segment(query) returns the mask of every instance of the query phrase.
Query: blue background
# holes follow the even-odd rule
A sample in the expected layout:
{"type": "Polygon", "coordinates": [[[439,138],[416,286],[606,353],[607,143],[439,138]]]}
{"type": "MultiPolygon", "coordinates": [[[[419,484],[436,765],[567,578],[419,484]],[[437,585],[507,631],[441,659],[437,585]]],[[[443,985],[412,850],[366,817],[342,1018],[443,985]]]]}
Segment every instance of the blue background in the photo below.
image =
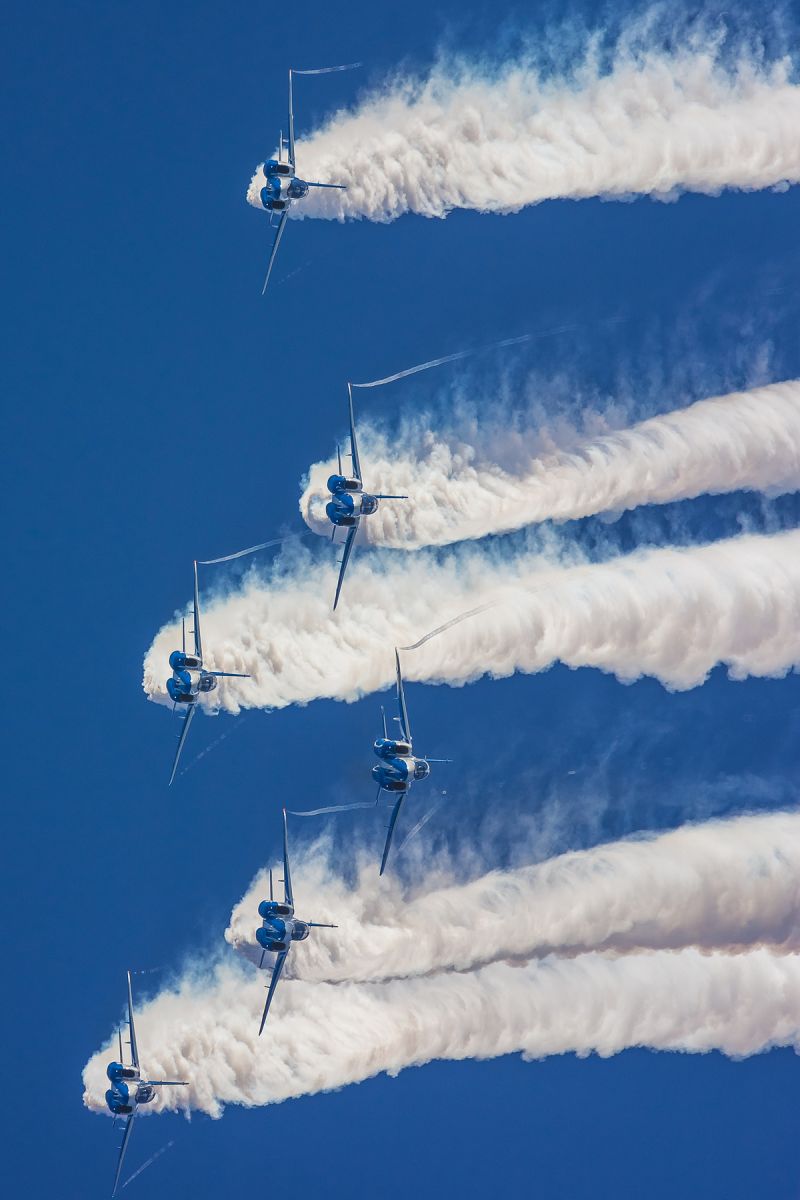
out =
{"type": "MultiPolygon", "coordinates": [[[[520,365],[611,388],[618,377],[660,403],[799,374],[800,191],[682,198],[676,203],[552,202],[506,217],[456,212],[444,222],[407,217],[390,226],[309,222],[289,226],[267,300],[259,296],[270,242],[266,219],[243,202],[248,180],[284,121],[286,68],[364,60],[364,73],[304,81],[297,98],[299,133],[400,63],[424,70],[443,42],[470,51],[547,25],[536,4],[498,24],[492,5],[250,5],[232,13],[215,4],[10,5],[0,85],[9,119],[4,196],[7,562],[4,1044],[6,1185],[12,1195],[104,1196],[111,1187],[117,1139],[81,1106],[81,1069],[121,1013],[125,967],[178,966],[185,954],[217,944],[231,907],[276,844],[275,808],[367,798],[378,699],[227,719],[193,728],[184,774],[168,793],[169,715],[141,694],[141,660],[157,628],[189,597],[191,557],[223,553],[297,525],[298,478],[341,432],[344,379],[375,377],[438,354],[568,322],[574,331],[542,342],[520,365]],[[333,779],[309,769],[307,746],[330,737],[342,753],[333,779]],[[225,731],[230,734],[197,764],[196,754],[225,731]]],[[[796,1060],[788,1050],[745,1061],[630,1051],[613,1059],[440,1063],[268,1110],[229,1110],[222,1121],[168,1117],[144,1123],[131,1147],[130,1170],[170,1139],[176,1144],[127,1194],[216,1196],[271,1188],[288,1197],[482,1195],[705,1197],[797,1196],[796,1060]]],[[[625,687],[597,673],[556,668],[543,675],[452,690],[409,688],[416,735],[457,760],[447,776],[448,801],[422,834],[434,845],[482,835],[485,811],[502,812],[506,835],[493,837],[492,863],[508,856],[516,816],[548,811],[546,853],[696,817],[792,803],[800,718],[800,680],[729,682],[720,671],[699,691],[672,696],[651,680],[625,687]]],[[[735,496],[565,527],[563,532],[603,555],[644,542],[685,541],[798,524],[797,501],[735,496]]],[[[379,397],[386,418],[426,393],[423,382],[379,397]]],[[[340,820],[336,836],[381,839],[355,817],[340,820]]]]}

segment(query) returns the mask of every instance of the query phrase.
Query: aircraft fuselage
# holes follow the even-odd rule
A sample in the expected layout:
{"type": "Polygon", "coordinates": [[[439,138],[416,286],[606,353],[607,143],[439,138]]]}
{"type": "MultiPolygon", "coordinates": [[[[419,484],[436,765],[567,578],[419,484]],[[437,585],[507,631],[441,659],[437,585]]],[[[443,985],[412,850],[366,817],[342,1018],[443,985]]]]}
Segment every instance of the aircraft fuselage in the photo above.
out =
{"type": "Polygon", "coordinates": [[[333,525],[341,527],[352,526],[359,517],[372,515],[379,507],[379,498],[364,491],[360,480],[333,474],[326,483],[331,495],[331,499],[326,506],[326,512],[333,525]]]}

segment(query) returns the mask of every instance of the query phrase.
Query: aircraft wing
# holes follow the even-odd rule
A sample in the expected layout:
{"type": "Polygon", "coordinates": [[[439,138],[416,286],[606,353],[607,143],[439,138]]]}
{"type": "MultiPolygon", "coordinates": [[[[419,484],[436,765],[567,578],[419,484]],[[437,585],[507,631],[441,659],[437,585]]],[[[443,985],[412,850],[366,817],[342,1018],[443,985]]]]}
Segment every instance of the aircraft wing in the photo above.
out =
{"type": "Polygon", "coordinates": [[[354,542],[357,532],[360,518],[356,518],[356,524],[351,527],[348,532],[344,548],[336,590],[333,608],[335,610],[337,606],[349,558],[352,552],[354,542]]]}
{"type": "Polygon", "coordinates": [[[116,1195],[118,1188],[124,1160],[130,1139],[137,1110],[134,1108],[132,1112],[128,1115],[121,1145],[119,1155],[112,1193],[112,1199],[116,1195]]]}
{"type": "Polygon", "coordinates": [[[410,724],[404,694],[403,683],[399,659],[399,654],[396,648],[397,696],[403,734],[406,741],[411,743],[411,735],[410,724]]]}
{"type": "Polygon", "coordinates": [[[131,979],[131,974],[128,970],[127,975],[129,1037],[133,1067],[139,1068],[138,1048],[136,1039],[133,1010],[131,979]]]}
{"type": "Polygon", "coordinates": [[[351,451],[351,456],[354,477],[355,475],[361,482],[362,478],[360,460],[358,452],[354,418],[352,394],[352,385],[348,382],[349,412],[351,451]]]}
{"type": "Polygon", "coordinates": [[[292,78],[293,74],[292,69],[289,69],[288,88],[288,126],[289,148],[289,159],[293,174],[295,169],[295,146],[294,127],[293,104],[292,78]]]}
{"type": "Polygon", "coordinates": [[[197,701],[190,703],[185,717],[179,738],[168,786],[171,786],[176,774],[181,754],[195,710],[197,706],[197,701]]]}
{"type": "Polygon", "coordinates": [[[202,647],[200,627],[199,608],[199,597],[197,561],[195,559],[194,564],[194,638],[195,654],[202,662],[202,647]]]}
{"type": "Polygon", "coordinates": [[[262,1033],[273,997],[286,959],[288,955],[288,950],[279,952],[273,969],[259,1031],[259,1035],[262,1033]]]}
{"type": "Polygon", "coordinates": [[[394,805],[389,824],[379,874],[382,875],[385,869],[393,836],[395,827],[401,806],[406,797],[406,792],[402,792],[394,805]]]}
{"type": "Polygon", "coordinates": [[[287,816],[285,805],[283,811],[283,845],[284,867],[284,893],[285,903],[294,908],[288,851],[288,839],[287,816]]]}
{"type": "Polygon", "coordinates": [[[267,271],[261,295],[265,294],[267,288],[280,241],[284,230],[288,215],[288,207],[282,213],[277,229],[270,257],[267,271]]]}

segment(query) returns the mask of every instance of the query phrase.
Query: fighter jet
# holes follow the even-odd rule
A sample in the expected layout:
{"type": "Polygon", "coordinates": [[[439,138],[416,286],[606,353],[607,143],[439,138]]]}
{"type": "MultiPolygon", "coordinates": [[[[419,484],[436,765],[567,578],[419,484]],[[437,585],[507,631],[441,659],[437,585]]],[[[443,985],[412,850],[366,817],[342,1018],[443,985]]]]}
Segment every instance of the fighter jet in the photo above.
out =
{"type": "Polygon", "coordinates": [[[125,1116],[125,1127],[119,1154],[112,1194],[112,1200],[118,1189],[124,1158],[130,1141],[135,1117],[140,1105],[148,1104],[155,1098],[156,1088],[163,1086],[187,1086],[186,1081],[152,1080],[142,1080],[134,1022],[131,983],[131,972],[127,971],[129,1043],[132,1061],[130,1066],[123,1063],[122,1032],[118,1030],[119,1046],[119,1061],[112,1061],[107,1068],[107,1076],[112,1086],[105,1093],[106,1104],[115,1117],[125,1116]]]}
{"type": "Polygon", "coordinates": [[[272,974],[258,1035],[262,1033],[279,979],[293,942],[305,940],[309,935],[310,927],[337,928],[336,925],[301,921],[294,916],[294,903],[288,853],[287,812],[283,807],[283,817],[284,899],[282,903],[274,900],[272,870],[269,871],[270,899],[260,902],[258,910],[263,925],[256,930],[256,938],[263,951],[259,965],[263,968],[266,952],[273,952],[277,954],[272,970],[272,974]]]}
{"type": "Polygon", "coordinates": [[[203,664],[200,624],[198,582],[198,562],[194,560],[194,601],[193,620],[194,654],[186,653],[186,642],[185,619],[182,623],[182,650],[172,652],[168,661],[173,673],[165,685],[174,705],[188,705],[180,734],[168,786],[172,784],[176,774],[180,757],[197,705],[199,694],[216,690],[218,677],[250,678],[245,674],[205,670],[203,664]]]}
{"type": "Polygon", "coordinates": [[[338,528],[348,528],[333,605],[334,611],[337,606],[345,574],[361,518],[369,516],[376,512],[381,499],[393,500],[408,499],[406,495],[369,494],[363,488],[361,467],[357,444],[352,397],[352,385],[348,383],[348,395],[352,473],[350,478],[342,474],[341,450],[337,446],[338,473],[330,476],[326,482],[332,498],[326,505],[326,513],[333,526],[332,541],[338,528]]]}
{"type": "Polygon", "coordinates": [[[288,151],[287,162],[283,157],[285,148],[283,132],[280,133],[278,158],[267,160],[264,164],[265,183],[260,192],[260,198],[264,209],[270,212],[270,223],[272,227],[276,212],[280,214],[263,288],[262,295],[266,292],[278,248],[292,202],[304,198],[311,187],[347,190],[345,185],[307,181],[297,176],[296,167],[293,105],[293,74],[311,75],[349,69],[360,64],[353,64],[343,67],[325,68],[307,71],[289,70],[288,81],[288,151]]]}
{"type": "Polygon", "coordinates": [[[378,785],[376,804],[380,796],[381,790],[385,790],[397,796],[391,815],[380,868],[380,876],[384,873],[396,824],[400,809],[413,783],[430,776],[430,762],[450,762],[448,759],[419,758],[414,756],[410,724],[404,693],[399,654],[396,648],[397,700],[400,714],[393,719],[400,725],[401,739],[389,739],[385,713],[382,709],[383,735],[374,741],[373,749],[380,762],[372,768],[372,776],[378,785]]]}

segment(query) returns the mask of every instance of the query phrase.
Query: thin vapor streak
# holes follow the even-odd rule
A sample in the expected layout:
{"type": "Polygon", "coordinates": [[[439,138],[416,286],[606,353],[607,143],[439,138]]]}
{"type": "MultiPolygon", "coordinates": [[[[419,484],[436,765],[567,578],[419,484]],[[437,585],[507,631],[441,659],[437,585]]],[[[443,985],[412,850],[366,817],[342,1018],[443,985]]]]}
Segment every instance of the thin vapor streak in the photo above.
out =
{"type": "MultiPolygon", "coordinates": [[[[687,407],[584,442],[572,451],[538,455],[539,431],[533,427],[508,436],[508,415],[492,407],[475,428],[438,432],[416,418],[407,418],[391,441],[366,426],[361,433],[362,456],[370,465],[370,487],[376,492],[409,496],[402,505],[383,505],[364,525],[364,539],[377,545],[411,550],[512,531],[545,520],[564,520],[738,490],[759,490],[776,494],[800,489],[800,381],[793,380],[697,402],[687,407]]],[[[299,505],[305,522],[317,533],[328,533],[326,480],[336,466],[329,461],[313,464],[299,505]]]]}
{"type": "MultiPolygon", "coordinates": [[[[731,677],[781,676],[800,662],[800,530],[765,536],[745,535],[707,545],[640,551],[605,562],[555,566],[543,556],[467,546],[435,559],[424,552],[392,560],[363,555],[351,565],[347,603],[335,614],[331,612],[336,565],[314,566],[301,556],[291,574],[283,561],[267,583],[251,573],[234,593],[207,603],[204,613],[204,643],[210,669],[247,672],[251,679],[221,680],[214,702],[232,713],[243,707],[277,708],[324,697],[349,701],[392,685],[395,646],[406,646],[478,606],[485,611],[404,658],[407,679],[458,685],[478,679],[541,671],[555,662],[600,669],[628,681],[646,674],[677,690],[698,686],[717,664],[725,664],[731,677]]],[[[157,634],[144,662],[144,690],[150,698],[168,704],[165,686],[169,654],[180,641],[180,626],[172,622],[157,634]]]]}
{"type": "MultiPolygon", "coordinates": [[[[307,178],[335,179],[349,190],[340,192],[318,190],[292,209],[292,216],[335,218],[360,217],[386,222],[409,212],[440,218],[456,207],[506,214],[550,198],[616,197],[624,199],[643,194],[664,199],[686,190],[714,195],[726,188],[755,189],[786,186],[800,180],[800,88],[794,82],[794,63],[787,57],[768,64],[758,52],[728,61],[716,35],[673,52],[620,45],[610,70],[599,62],[590,43],[583,65],[561,78],[545,78],[526,63],[507,65],[493,74],[463,65],[439,65],[426,80],[399,80],[365,97],[354,109],[337,113],[325,126],[298,144],[298,155],[307,178]]],[[[260,165],[249,187],[248,200],[259,208],[264,175],[260,165]]]]}

